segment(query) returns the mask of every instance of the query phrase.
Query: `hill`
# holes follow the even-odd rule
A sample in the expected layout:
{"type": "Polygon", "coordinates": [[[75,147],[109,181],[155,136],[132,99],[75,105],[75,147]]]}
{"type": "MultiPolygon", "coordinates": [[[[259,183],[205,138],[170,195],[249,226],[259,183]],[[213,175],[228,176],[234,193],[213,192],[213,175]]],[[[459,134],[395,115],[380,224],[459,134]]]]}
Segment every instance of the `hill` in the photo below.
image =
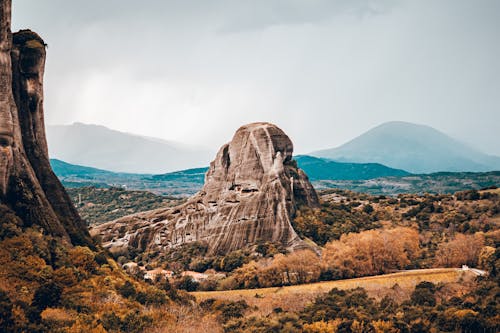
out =
{"type": "MultiPolygon", "coordinates": [[[[296,157],[299,167],[307,173],[313,184],[317,189],[337,188],[369,193],[375,195],[396,195],[402,193],[450,193],[470,189],[479,189],[487,187],[500,185],[500,172],[471,173],[465,172],[461,173],[447,172],[419,175],[411,175],[402,170],[393,169],[377,164],[338,163],[333,161],[301,155],[296,157]],[[385,174],[396,174],[391,176],[382,176],[385,174]]],[[[119,173],[88,167],[75,165],[51,158],[51,164],[54,171],[66,188],[88,187],[89,186],[101,188],[116,187],[132,190],[145,190],[161,195],[186,197],[193,194],[200,190],[204,183],[205,174],[208,168],[189,169],[170,173],[156,175],[144,174],[119,173]]]]}
{"type": "Polygon", "coordinates": [[[89,225],[96,225],[122,217],[126,215],[133,214],[138,212],[177,205],[183,201],[182,199],[157,195],[148,191],[127,191],[121,188],[114,187],[104,188],[98,188],[92,186],[88,187],[68,188],[67,191],[74,204],[77,208],[80,215],[89,225]]]}
{"type": "Polygon", "coordinates": [[[319,180],[312,183],[318,189],[336,188],[350,190],[363,193],[368,193],[374,195],[388,195],[393,196],[406,193],[422,194],[427,193],[441,194],[473,189],[477,190],[488,187],[500,185],[500,171],[494,171],[490,172],[441,172],[429,174],[412,175],[399,177],[383,177],[374,179],[362,180],[319,180]]]}
{"type": "Polygon", "coordinates": [[[500,169],[500,157],[487,155],[474,148],[468,146],[431,127],[404,122],[387,122],[372,129],[337,148],[322,150],[309,154],[314,156],[328,158],[341,162],[370,163],[379,163],[394,168],[406,170],[412,173],[428,173],[444,171],[457,172],[469,171],[474,172],[492,171],[500,169]]]}
{"type": "Polygon", "coordinates": [[[70,125],[63,125],[47,126],[47,137],[50,157],[81,165],[89,165],[99,168],[118,172],[141,173],[161,173],[184,169],[194,166],[207,165],[212,154],[207,150],[174,142],[117,131],[102,126],[78,123],[70,125]]]}
{"type": "Polygon", "coordinates": [[[388,176],[405,176],[410,174],[403,170],[393,169],[377,163],[345,163],[337,162],[323,158],[319,158],[305,155],[300,155],[295,157],[299,167],[306,172],[310,180],[353,180],[370,179],[388,176]]]}
{"type": "Polygon", "coordinates": [[[50,162],[54,171],[65,187],[70,188],[87,187],[91,186],[100,188],[115,187],[133,190],[146,190],[157,194],[179,196],[187,196],[196,193],[203,185],[206,168],[191,169],[158,175],[114,172],[95,168],[71,164],[57,159],[51,159],[50,162]]]}

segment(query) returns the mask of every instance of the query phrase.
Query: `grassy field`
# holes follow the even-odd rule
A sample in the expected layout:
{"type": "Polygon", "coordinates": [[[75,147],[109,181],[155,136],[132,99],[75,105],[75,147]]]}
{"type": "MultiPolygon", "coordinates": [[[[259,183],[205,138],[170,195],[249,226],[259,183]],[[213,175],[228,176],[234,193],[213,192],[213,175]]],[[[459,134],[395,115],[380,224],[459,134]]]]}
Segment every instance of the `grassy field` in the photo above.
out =
{"type": "Polygon", "coordinates": [[[387,295],[400,300],[408,299],[415,286],[420,282],[426,281],[445,284],[443,294],[448,289],[461,289],[466,284],[474,279],[474,273],[452,268],[415,270],[375,276],[352,279],[322,282],[303,285],[269,288],[222,291],[196,292],[191,293],[199,301],[211,298],[235,301],[244,300],[252,307],[257,307],[260,314],[266,314],[279,307],[286,311],[298,311],[320,294],[325,293],[334,288],[343,289],[350,289],[361,287],[365,289],[372,298],[380,299],[387,295]]]}

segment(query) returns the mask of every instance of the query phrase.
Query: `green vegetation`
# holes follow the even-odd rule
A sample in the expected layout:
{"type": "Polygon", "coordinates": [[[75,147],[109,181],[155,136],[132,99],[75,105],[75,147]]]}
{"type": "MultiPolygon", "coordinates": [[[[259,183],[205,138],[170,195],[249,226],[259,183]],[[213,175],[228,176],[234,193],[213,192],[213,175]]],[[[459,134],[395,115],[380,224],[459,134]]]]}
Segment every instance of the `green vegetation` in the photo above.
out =
{"type": "Polygon", "coordinates": [[[139,212],[159,208],[178,205],[184,201],[182,199],[157,195],[150,192],[142,191],[125,191],[124,189],[115,187],[107,188],[84,187],[78,188],[68,188],[67,191],[78,210],[81,217],[87,221],[90,225],[100,224],[106,222],[128,215],[139,212]]]}
{"type": "Polygon", "coordinates": [[[441,193],[448,194],[469,189],[480,189],[492,186],[498,186],[500,183],[500,171],[474,173],[470,172],[444,172],[396,177],[384,177],[367,180],[317,180],[312,183],[318,189],[325,189],[332,188],[345,189],[362,193],[368,193],[374,195],[386,195],[395,196],[399,194],[404,194],[419,193],[417,194],[432,193],[437,194],[441,193]]]}
{"type": "Polygon", "coordinates": [[[157,194],[171,196],[180,196],[184,197],[196,193],[202,186],[207,168],[192,169],[169,173],[161,175],[123,173],[114,172],[88,167],[70,164],[56,159],[51,159],[50,162],[55,173],[66,188],[95,186],[100,188],[115,187],[126,188],[132,190],[146,190],[157,194]]]}

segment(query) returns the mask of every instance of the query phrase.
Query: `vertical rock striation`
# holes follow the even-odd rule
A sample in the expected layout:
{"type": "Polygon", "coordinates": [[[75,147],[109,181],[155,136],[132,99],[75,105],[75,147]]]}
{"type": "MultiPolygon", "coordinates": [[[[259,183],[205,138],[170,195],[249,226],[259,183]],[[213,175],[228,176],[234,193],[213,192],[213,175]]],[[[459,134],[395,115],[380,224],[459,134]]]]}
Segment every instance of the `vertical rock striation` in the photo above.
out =
{"type": "Polygon", "coordinates": [[[254,123],[239,128],[230,143],[221,147],[215,159],[211,164],[205,178],[205,184],[201,191],[180,206],[168,209],[161,209],[129,216],[96,227],[92,232],[102,237],[104,246],[116,250],[132,247],[141,251],[150,250],[163,250],[193,241],[202,241],[207,242],[210,254],[224,254],[261,241],[279,242],[291,249],[305,245],[292,228],[291,221],[299,205],[318,206],[318,197],[304,172],[297,168],[296,162],[292,159],[293,145],[288,136],[275,125],[267,123],[254,123]]]}
{"type": "Polygon", "coordinates": [[[43,106],[43,79],[45,60],[45,45],[42,39],[34,32],[25,29],[13,35],[10,30],[11,10],[11,0],[2,0],[0,11],[0,155],[0,203],[7,207],[22,219],[24,226],[38,225],[51,235],[59,236],[74,244],[93,245],[85,224],[81,219],[64,189],[50,167],[45,132],[43,106]]]}

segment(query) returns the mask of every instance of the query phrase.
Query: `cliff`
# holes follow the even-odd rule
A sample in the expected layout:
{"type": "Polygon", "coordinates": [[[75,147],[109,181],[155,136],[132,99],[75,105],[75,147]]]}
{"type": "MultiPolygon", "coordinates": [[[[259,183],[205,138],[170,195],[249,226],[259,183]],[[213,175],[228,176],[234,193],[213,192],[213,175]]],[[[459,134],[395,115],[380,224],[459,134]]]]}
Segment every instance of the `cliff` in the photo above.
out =
{"type": "Polygon", "coordinates": [[[64,189],[50,167],[45,134],[43,103],[43,78],[46,52],[44,41],[35,33],[26,29],[12,35],[10,28],[11,1],[2,1],[0,12],[0,168],[0,202],[4,210],[8,210],[18,216],[26,227],[38,224],[47,234],[61,237],[72,244],[85,245],[92,245],[85,223],[80,218],[64,189]]]}

